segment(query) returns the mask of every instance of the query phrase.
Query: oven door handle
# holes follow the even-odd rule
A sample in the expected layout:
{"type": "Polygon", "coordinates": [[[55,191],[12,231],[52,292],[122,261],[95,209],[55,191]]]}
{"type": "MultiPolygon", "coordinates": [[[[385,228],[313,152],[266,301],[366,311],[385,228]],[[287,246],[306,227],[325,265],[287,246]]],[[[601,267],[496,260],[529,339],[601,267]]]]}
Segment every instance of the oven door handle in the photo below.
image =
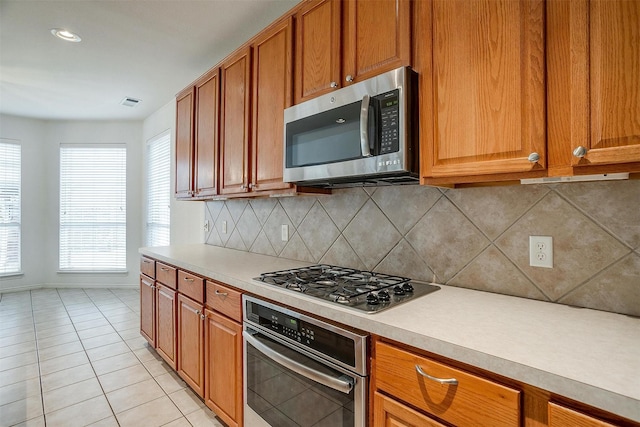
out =
{"type": "Polygon", "coordinates": [[[343,375],[337,378],[315,370],[307,366],[285,356],[272,349],[254,337],[258,332],[251,333],[243,330],[243,336],[245,340],[266,356],[275,362],[295,372],[316,382],[331,388],[337,391],[347,394],[351,392],[354,386],[353,380],[346,375],[343,375]]]}

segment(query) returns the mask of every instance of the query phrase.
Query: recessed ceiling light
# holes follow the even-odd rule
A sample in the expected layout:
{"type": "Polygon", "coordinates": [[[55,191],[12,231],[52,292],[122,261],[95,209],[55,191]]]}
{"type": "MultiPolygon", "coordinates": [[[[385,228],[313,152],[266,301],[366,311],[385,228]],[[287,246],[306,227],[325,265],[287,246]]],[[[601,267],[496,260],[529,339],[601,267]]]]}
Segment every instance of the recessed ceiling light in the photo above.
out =
{"type": "Polygon", "coordinates": [[[51,33],[55,36],[63,40],[71,42],[80,42],[81,40],[80,36],[68,30],[60,28],[53,28],[55,29],[51,29],[51,33]]]}

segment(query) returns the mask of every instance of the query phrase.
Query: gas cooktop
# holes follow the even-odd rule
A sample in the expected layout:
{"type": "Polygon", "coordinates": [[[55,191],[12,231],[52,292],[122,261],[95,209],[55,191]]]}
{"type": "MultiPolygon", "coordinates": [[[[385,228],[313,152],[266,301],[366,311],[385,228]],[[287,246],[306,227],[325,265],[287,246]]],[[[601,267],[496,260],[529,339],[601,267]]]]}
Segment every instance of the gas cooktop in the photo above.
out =
{"type": "Polygon", "coordinates": [[[374,313],[440,289],[438,286],[427,284],[411,282],[409,278],[324,264],[306,267],[265,273],[254,279],[262,282],[336,303],[341,305],[370,313],[374,313]]]}

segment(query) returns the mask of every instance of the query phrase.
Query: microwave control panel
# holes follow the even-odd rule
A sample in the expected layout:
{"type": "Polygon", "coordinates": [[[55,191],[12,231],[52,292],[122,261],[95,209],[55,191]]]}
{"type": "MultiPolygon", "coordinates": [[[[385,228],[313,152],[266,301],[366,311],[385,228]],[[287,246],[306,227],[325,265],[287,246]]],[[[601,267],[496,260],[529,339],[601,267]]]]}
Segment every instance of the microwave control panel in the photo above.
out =
{"type": "Polygon", "coordinates": [[[379,119],[380,121],[380,126],[379,130],[380,134],[380,145],[378,154],[386,154],[399,151],[399,89],[391,91],[374,97],[378,103],[380,111],[379,119]]]}

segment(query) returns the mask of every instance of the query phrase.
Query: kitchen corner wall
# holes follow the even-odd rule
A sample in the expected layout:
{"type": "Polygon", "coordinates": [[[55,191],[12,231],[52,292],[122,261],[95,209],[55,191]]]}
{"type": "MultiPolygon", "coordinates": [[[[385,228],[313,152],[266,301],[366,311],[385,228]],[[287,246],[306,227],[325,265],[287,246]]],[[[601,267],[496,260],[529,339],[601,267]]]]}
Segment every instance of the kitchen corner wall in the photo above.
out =
{"type": "Polygon", "coordinates": [[[208,244],[292,259],[367,269],[410,277],[418,280],[640,316],[640,180],[627,181],[449,189],[415,186],[339,189],[326,196],[216,201],[206,202],[205,215],[212,225],[204,237],[208,244]],[[534,268],[529,266],[529,235],[553,236],[554,269],[534,268]],[[289,241],[281,241],[282,224],[289,226],[289,241]],[[227,225],[227,233],[222,233],[224,220],[227,225]]]}

